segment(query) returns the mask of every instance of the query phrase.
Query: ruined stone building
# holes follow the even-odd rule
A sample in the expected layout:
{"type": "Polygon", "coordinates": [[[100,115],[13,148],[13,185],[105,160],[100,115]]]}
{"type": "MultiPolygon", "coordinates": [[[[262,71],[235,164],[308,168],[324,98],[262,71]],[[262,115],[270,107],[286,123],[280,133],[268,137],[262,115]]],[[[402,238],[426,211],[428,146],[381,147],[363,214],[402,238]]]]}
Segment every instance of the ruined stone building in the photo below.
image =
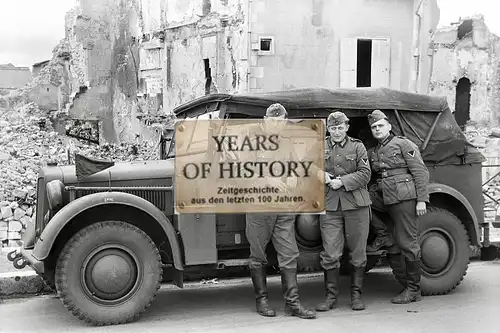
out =
{"type": "Polygon", "coordinates": [[[429,45],[439,19],[439,10],[435,0],[135,0],[79,0],[77,6],[66,15],[66,36],[54,54],[61,79],[59,87],[59,106],[73,118],[95,121],[100,124],[100,136],[103,141],[117,142],[155,139],[159,132],[148,125],[152,121],[161,121],[161,116],[172,112],[173,108],[194,98],[215,92],[235,93],[280,90],[309,86],[340,87],[388,87],[416,92],[427,92],[431,67],[429,45]]]}
{"type": "Polygon", "coordinates": [[[288,89],[307,86],[342,87],[388,87],[416,92],[427,91],[431,61],[428,50],[432,36],[439,19],[439,10],[435,0],[352,0],[348,1],[328,0],[224,0],[142,0],[144,31],[150,40],[141,44],[141,75],[147,87],[163,87],[163,107],[166,112],[184,102],[212,91],[227,92],[256,92],[288,89]]]}
{"type": "MultiPolygon", "coordinates": [[[[39,80],[36,85],[31,86],[27,93],[28,99],[38,105],[39,109],[49,111],[57,111],[59,108],[58,97],[59,89],[58,84],[61,82],[52,82],[49,80],[39,80]]],[[[44,75],[40,72],[50,64],[50,60],[44,60],[46,61],[39,62],[32,65],[32,74],[34,77],[44,75]]]]}
{"type": "Polygon", "coordinates": [[[494,127],[500,125],[500,38],[490,32],[484,21],[483,16],[477,16],[462,19],[458,22],[449,26],[438,29],[435,34],[434,43],[433,69],[429,87],[429,93],[447,96],[449,105],[455,113],[455,117],[459,125],[463,127],[467,124],[477,127],[494,127]]]}
{"type": "Polygon", "coordinates": [[[0,64],[0,90],[7,91],[18,89],[22,87],[27,84],[31,76],[31,70],[27,67],[19,67],[12,65],[14,64],[0,64]]]}

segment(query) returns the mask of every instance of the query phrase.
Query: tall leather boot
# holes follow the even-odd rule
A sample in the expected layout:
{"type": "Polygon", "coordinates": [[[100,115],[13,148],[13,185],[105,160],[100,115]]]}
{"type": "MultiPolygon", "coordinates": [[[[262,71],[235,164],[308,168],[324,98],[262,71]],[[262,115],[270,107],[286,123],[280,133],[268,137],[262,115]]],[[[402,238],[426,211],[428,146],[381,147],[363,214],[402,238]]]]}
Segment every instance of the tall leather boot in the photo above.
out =
{"type": "Polygon", "coordinates": [[[394,240],[391,234],[388,232],[387,227],[384,222],[380,219],[373,213],[370,225],[376,237],[372,243],[372,244],[368,245],[366,249],[367,252],[375,252],[385,247],[390,247],[394,245],[394,240]]]}
{"type": "Polygon", "coordinates": [[[398,282],[402,285],[403,288],[406,288],[407,284],[406,273],[406,265],[405,260],[401,253],[388,253],[387,256],[388,261],[391,268],[394,276],[398,282]]]}
{"type": "Polygon", "coordinates": [[[261,267],[259,268],[251,269],[251,276],[255,294],[256,300],[256,308],[258,313],[263,316],[272,317],[276,316],[275,311],[269,307],[268,302],[268,297],[266,277],[267,276],[265,267],[261,267]]]}
{"type": "Polygon", "coordinates": [[[282,288],[283,294],[285,301],[285,316],[296,316],[303,319],[312,319],[316,318],[316,314],[314,310],[306,309],[300,304],[298,291],[297,280],[297,274],[296,269],[281,269],[280,273],[281,275],[282,288]]]}
{"type": "Polygon", "coordinates": [[[413,302],[419,302],[422,298],[420,287],[421,269],[421,260],[414,261],[410,261],[406,259],[407,281],[407,285],[405,289],[397,296],[391,300],[392,303],[397,304],[407,304],[413,302]]]}
{"type": "Polygon", "coordinates": [[[325,270],[324,273],[324,281],[326,294],[325,301],[319,304],[316,308],[317,311],[327,311],[334,308],[336,304],[339,288],[339,268],[333,268],[335,269],[325,270]]]}
{"type": "Polygon", "coordinates": [[[351,304],[352,310],[365,310],[365,304],[362,298],[363,279],[365,272],[365,267],[353,267],[351,275],[351,304]]]}

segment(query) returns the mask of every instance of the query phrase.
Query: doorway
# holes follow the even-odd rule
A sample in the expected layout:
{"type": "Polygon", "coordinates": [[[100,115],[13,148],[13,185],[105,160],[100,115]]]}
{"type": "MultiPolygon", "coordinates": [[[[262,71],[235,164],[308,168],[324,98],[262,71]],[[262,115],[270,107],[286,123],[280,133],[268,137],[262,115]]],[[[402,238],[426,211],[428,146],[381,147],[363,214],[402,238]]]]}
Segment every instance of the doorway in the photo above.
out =
{"type": "Polygon", "coordinates": [[[459,126],[463,129],[465,125],[470,119],[470,107],[471,87],[471,83],[469,79],[464,77],[460,79],[456,87],[456,95],[455,114],[455,118],[459,126]]]}
{"type": "Polygon", "coordinates": [[[372,40],[358,39],[357,42],[357,80],[356,87],[371,87],[371,76],[372,70],[371,66],[372,62],[372,40]]]}

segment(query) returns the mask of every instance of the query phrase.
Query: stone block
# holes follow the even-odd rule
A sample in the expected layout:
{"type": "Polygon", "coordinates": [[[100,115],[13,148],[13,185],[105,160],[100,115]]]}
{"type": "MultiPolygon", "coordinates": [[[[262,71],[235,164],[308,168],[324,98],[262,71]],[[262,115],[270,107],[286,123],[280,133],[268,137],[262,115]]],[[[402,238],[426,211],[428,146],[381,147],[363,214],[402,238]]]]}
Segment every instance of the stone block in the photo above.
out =
{"type": "Polygon", "coordinates": [[[18,189],[16,190],[14,190],[13,194],[15,198],[22,199],[24,200],[26,197],[28,193],[27,191],[18,189]]]}
{"type": "Polygon", "coordinates": [[[0,208],[2,218],[4,218],[4,219],[12,216],[13,215],[12,210],[9,206],[4,206],[0,208]]]}
{"type": "MultiPolygon", "coordinates": [[[[20,221],[13,220],[8,223],[8,228],[9,234],[12,232],[19,232],[22,230],[23,226],[20,221]]],[[[11,238],[14,239],[16,238],[11,238]]]]}
{"type": "Polygon", "coordinates": [[[24,215],[25,217],[26,213],[22,208],[16,208],[13,215],[15,220],[20,220],[24,215]]]}
{"type": "Polygon", "coordinates": [[[21,235],[20,232],[16,231],[8,231],[8,239],[11,240],[19,240],[21,239],[21,235]]]}
{"type": "Polygon", "coordinates": [[[20,221],[25,228],[31,221],[31,218],[27,216],[23,216],[20,221]]]}

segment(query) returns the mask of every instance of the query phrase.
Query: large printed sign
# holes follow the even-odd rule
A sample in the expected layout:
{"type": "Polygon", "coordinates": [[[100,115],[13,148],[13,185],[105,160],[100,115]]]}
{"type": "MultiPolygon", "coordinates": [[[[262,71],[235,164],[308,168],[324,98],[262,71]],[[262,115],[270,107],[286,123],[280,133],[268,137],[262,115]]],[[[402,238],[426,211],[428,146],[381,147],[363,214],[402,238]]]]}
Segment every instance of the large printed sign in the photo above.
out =
{"type": "Polygon", "coordinates": [[[181,120],[176,123],[175,140],[175,203],[176,213],[311,213],[319,213],[324,211],[324,181],[318,177],[318,170],[324,167],[324,124],[322,120],[304,120],[292,122],[284,120],[181,120]]]}

